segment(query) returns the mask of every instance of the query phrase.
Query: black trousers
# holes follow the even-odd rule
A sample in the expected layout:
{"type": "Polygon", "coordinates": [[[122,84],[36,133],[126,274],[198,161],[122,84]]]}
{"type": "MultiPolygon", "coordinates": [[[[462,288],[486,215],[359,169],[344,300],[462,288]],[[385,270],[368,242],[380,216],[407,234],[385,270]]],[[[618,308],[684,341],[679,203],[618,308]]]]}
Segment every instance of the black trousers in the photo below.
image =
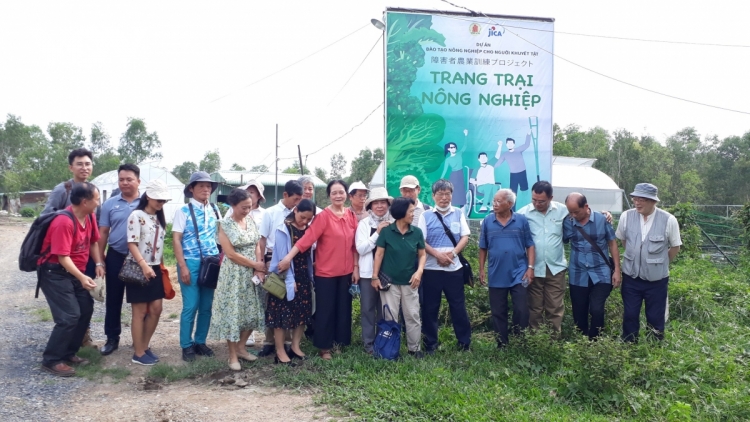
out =
{"type": "Polygon", "coordinates": [[[119,273],[125,261],[127,254],[121,254],[110,247],[107,252],[105,259],[106,271],[105,277],[106,287],[104,331],[107,339],[118,339],[121,333],[121,316],[123,300],[125,292],[125,285],[119,278],[119,273]]]}
{"type": "Polygon", "coordinates": [[[314,323],[315,329],[313,339],[313,345],[320,349],[331,349],[335,344],[345,346],[351,344],[352,328],[352,297],[348,291],[351,281],[351,274],[335,277],[325,277],[315,276],[316,311],[314,323]]]}
{"type": "Polygon", "coordinates": [[[622,337],[624,341],[634,342],[638,340],[640,325],[640,318],[641,306],[645,301],[646,320],[650,331],[658,340],[662,340],[664,335],[666,304],[668,293],[669,276],[658,281],[651,282],[640,278],[635,278],[623,273],[623,280],[621,288],[624,309],[623,314],[623,330],[622,337]]]}
{"type": "Polygon", "coordinates": [[[438,317],[442,296],[444,292],[448,304],[455,335],[460,347],[469,347],[471,340],[471,327],[465,303],[465,296],[463,278],[463,268],[456,271],[425,270],[420,285],[423,289],[422,316],[422,330],[426,350],[435,350],[438,346],[438,317]]]}
{"type": "Polygon", "coordinates": [[[510,295],[513,307],[512,324],[512,331],[514,335],[520,334],[522,330],[527,329],[529,322],[529,312],[527,298],[527,289],[520,284],[517,284],[509,288],[489,288],[489,298],[493,325],[496,333],[499,347],[508,344],[509,339],[508,314],[508,296],[510,295]]]}
{"type": "Polygon", "coordinates": [[[601,283],[594,284],[590,278],[588,278],[588,286],[580,286],[570,285],[570,292],[572,311],[574,322],[581,333],[588,336],[592,340],[599,336],[604,329],[605,315],[605,303],[612,290],[612,284],[606,283],[601,283]]]}
{"type": "Polygon", "coordinates": [[[58,264],[43,264],[39,271],[40,286],[49,306],[55,324],[43,355],[43,365],[52,366],[75,355],[79,349],[89,325],[93,311],[93,299],[89,293],[74,276],[68,273],[58,264]]]}

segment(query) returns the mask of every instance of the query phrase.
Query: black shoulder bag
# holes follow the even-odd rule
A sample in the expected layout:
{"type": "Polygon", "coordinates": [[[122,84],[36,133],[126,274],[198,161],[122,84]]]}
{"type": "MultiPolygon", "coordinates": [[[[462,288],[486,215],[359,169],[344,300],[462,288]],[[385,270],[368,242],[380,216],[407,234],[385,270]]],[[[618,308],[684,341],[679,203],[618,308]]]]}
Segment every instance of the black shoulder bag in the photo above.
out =
{"type": "MultiPolygon", "coordinates": [[[[201,246],[199,229],[192,204],[190,202],[189,207],[193,223],[196,233],[196,238],[198,245],[201,258],[200,261],[200,268],[197,283],[200,287],[215,289],[217,285],[221,262],[221,255],[216,255],[204,256],[202,253],[202,246],[201,246]]],[[[216,210],[214,207],[214,211],[216,214],[216,210]]]]}
{"type": "MultiPolygon", "coordinates": [[[[462,265],[464,284],[474,288],[473,271],[468,261],[460,252],[458,255],[459,261],[462,265]]],[[[435,214],[442,225],[445,231],[446,236],[447,236],[455,248],[457,246],[457,242],[454,237],[453,234],[448,227],[444,222],[442,217],[438,211],[435,211],[435,214]]]]}
{"type": "Polygon", "coordinates": [[[589,236],[581,226],[576,226],[576,228],[584,238],[587,242],[588,241],[604,260],[607,264],[610,270],[610,274],[613,275],[615,270],[615,267],[613,259],[605,254],[595,241],[589,236]]]}

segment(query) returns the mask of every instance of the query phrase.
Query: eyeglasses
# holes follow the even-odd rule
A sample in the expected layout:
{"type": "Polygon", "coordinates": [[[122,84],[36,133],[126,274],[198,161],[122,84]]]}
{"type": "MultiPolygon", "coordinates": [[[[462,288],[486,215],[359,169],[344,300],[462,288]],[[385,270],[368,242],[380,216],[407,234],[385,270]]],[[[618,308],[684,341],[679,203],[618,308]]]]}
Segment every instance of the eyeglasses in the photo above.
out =
{"type": "Polygon", "coordinates": [[[367,198],[368,200],[368,195],[366,194],[356,194],[351,196],[353,197],[366,200],[367,198]]]}
{"type": "Polygon", "coordinates": [[[649,200],[647,198],[637,197],[631,197],[631,201],[639,203],[646,202],[649,200]]]}
{"type": "Polygon", "coordinates": [[[505,203],[505,201],[503,201],[493,200],[493,204],[496,205],[501,205],[505,203]]]}
{"type": "Polygon", "coordinates": [[[452,192],[438,192],[434,194],[434,196],[438,197],[447,198],[445,197],[450,197],[452,196],[452,192]]]}
{"type": "Polygon", "coordinates": [[[531,202],[534,204],[538,204],[541,205],[546,203],[550,201],[548,200],[533,200],[533,198],[531,202]]]}
{"type": "Polygon", "coordinates": [[[86,168],[94,166],[92,162],[77,162],[72,165],[75,167],[82,168],[86,168]]]}

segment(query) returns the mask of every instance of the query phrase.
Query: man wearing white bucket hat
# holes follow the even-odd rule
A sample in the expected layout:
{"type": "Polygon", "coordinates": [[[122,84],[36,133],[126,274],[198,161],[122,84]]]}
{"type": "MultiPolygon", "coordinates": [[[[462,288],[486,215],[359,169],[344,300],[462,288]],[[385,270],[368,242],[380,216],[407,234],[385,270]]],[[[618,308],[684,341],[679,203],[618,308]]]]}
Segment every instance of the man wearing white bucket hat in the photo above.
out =
{"type": "Polygon", "coordinates": [[[623,340],[634,342],[638,340],[640,324],[639,320],[641,306],[644,301],[648,327],[657,339],[663,339],[669,280],[669,263],[676,257],[682,244],[677,220],[673,215],[656,207],[658,200],[658,187],[649,183],[638,183],[631,195],[635,208],[625,211],[620,218],[616,236],[622,243],[625,249],[622,266],[623,276],[621,290],[623,302],[623,340]]]}
{"type": "Polygon", "coordinates": [[[379,291],[371,286],[373,273],[373,262],[377,240],[382,229],[388,226],[395,221],[390,215],[389,208],[393,200],[384,187],[376,187],[371,192],[363,207],[368,216],[360,221],[355,236],[355,246],[359,254],[360,288],[360,309],[363,345],[367,353],[372,354],[377,328],[376,322],[381,319],[381,306],[379,291]]]}
{"type": "Polygon", "coordinates": [[[358,181],[351,184],[348,191],[349,199],[351,204],[350,209],[354,212],[358,222],[370,216],[365,208],[365,202],[367,201],[369,190],[362,181],[358,181]]]}

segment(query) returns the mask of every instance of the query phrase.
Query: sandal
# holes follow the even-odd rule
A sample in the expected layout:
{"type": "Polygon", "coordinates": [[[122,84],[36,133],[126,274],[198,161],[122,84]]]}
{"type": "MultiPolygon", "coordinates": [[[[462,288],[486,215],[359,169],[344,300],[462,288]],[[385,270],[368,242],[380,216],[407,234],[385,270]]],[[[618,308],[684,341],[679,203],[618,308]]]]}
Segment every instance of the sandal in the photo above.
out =
{"type": "Polygon", "coordinates": [[[330,350],[326,350],[324,349],[319,351],[319,356],[324,360],[331,360],[332,358],[332,354],[331,356],[330,350]]]}
{"type": "Polygon", "coordinates": [[[243,360],[248,362],[252,362],[258,359],[258,357],[254,355],[249,353],[244,355],[238,353],[237,355],[238,359],[243,360]]]}

